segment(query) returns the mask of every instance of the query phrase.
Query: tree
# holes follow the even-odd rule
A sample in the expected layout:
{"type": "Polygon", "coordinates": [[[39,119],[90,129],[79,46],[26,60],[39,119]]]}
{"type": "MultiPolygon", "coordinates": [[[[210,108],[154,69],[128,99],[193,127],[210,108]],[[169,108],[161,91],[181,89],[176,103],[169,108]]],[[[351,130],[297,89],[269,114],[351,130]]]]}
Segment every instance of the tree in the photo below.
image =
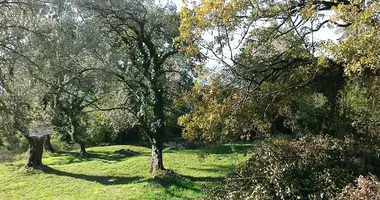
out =
{"type": "Polygon", "coordinates": [[[351,3],[334,7],[335,14],[334,18],[338,20],[345,21],[348,25],[345,29],[343,38],[342,38],[341,42],[336,45],[329,45],[325,48],[334,56],[334,60],[338,62],[344,63],[346,73],[351,75],[360,74],[369,74],[378,76],[378,69],[380,65],[379,60],[380,55],[379,33],[380,20],[379,15],[380,4],[376,1],[371,0],[369,1],[350,1],[351,3]]]}
{"type": "Polygon", "coordinates": [[[164,5],[151,0],[141,1],[132,0],[128,1],[79,1],[81,7],[89,11],[90,17],[97,21],[97,25],[101,31],[105,32],[111,47],[108,51],[99,54],[107,64],[106,71],[116,76],[119,82],[124,85],[121,86],[125,93],[120,97],[124,100],[122,106],[131,114],[133,118],[142,128],[144,133],[149,140],[152,146],[152,150],[150,170],[152,174],[165,169],[162,157],[163,145],[166,131],[165,122],[165,111],[167,105],[165,95],[169,89],[164,86],[171,74],[175,74],[177,80],[184,76],[188,76],[186,73],[187,69],[174,59],[178,51],[173,43],[174,39],[179,35],[178,29],[179,23],[179,19],[174,5],[169,3],[164,5]]]}
{"type": "MultiPolygon", "coordinates": [[[[335,27],[350,28],[354,25],[353,21],[340,16],[347,16],[347,13],[334,15],[329,19],[324,12],[332,10],[336,11],[354,8],[362,4],[344,0],[340,1],[287,1],[277,2],[265,1],[206,1],[189,3],[181,12],[181,37],[177,39],[181,44],[181,50],[195,56],[201,55],[205,58],[217,61],[221,79],[226,86],[235,90],[238,99],[234,105],[241,104],[240,108],[245,109],[251,104],[258,121],[267,121],[272,123],[272,128],[281,118],[289,119],[294,117],[300,97],[307,93],[320,93],[328,99],[329,113],[325,115],[320,130],[324,127],[328,129],[334,129],[334,117],[337,113],[337,100],[340,90],[344,87],[345,81],[344,73],[345,67],[343,60],[329,57],[325,54],[326,48],[326,42],[317,42],[314,37],[314,33],[319,31],[326,25],[335,27]]],[[[374,7],[368,12],[373,12],[374,7]]],[[[334,55],[334,50],[330,53],[334,55]]]]}
{"type": "Polygon", "coordinates": [[[79,146],[79,155],[85,157],[89,156],[85,148],[86,143],[88,120],[89,117],[86,112],[89,107],[93,106],[103,97],[109,82],[101,71],[99,60],[95,59],[94,49],[100,44],[95,31],[91,31],[92,28],[89,20],[82,17],[75,9],[71,1],[64,1],[66,2],[51,3],[50,10],[51,19],[49,25],[53,27],[50,33],[51,36],[47,42],[36,41],[43,44],[41,51],[45,52],[45,59],[47,74],[45,72],[45,77],[40,76],[40,81],[48,86],[50,89],[45,92],[44,99],[45,106],[50,105],[54,113],[53,123],[56,127],[64,132],[69,132],[73,140],[79,146]]]}
{"type": "MultiPolygon", "coordinates": [[[[221,99],[219,95],[206,94],[205,101],[184,119],[189,119],[185,124],[191,131],[197,128],[208,138],[216,135],[218,139],[222,135],[212,129],[201,114],[207,113],[202,108],[223,114],[237,104],[241,104],[240,108],[244,108],[248,105],[254,105],[252,113],[249,117],[263,119],[274,124],[285,124],[287,120],[277,120],[283,118],[293,121],[296,134],[293,140],[288,137],[263,142],[263,146],[258,145],[251,159],[230,176],[210,195],[211,199],[238,199],[327,199],[332,198],[356,177],[364,173],[380,174],[377,168],[378,158],[372,157],[379,147],[379,135],[378,126],[379,112],[378,103],[379,29],[379,1],[353,1],[348,0],[328,1],[209,1],[197,2],[183,10],[181,28],[183,50],[191,54],[209,53],[210,57],[219,61],[224,75],[224,86],[218,88],[232,87],[240,100],[232,104],[229,98],[221,99]],[[343,36],[336,43],[315,41],[314,33],[326,26],[342,27],[343,36]],[[346,160],[343,165],[333,163],[343,161],[346,155],[347,160],[356,160],[353,164],[346,160]],[[356,165],[358,159],[371,158],[360,162],[360,167],[356,165]],[[213,31],[211,40],[203,37],[213,31]],[[331,184],[325,185],[324,177],[328,177],[331,184]]],[[[229,128],[227,123],[222,123],[234,115],[229,113],[216,121],[224,127],[229,128]]],[[[213,85],[204,87],[207,93],[213,85]]]]}
{"type": "Polygon", "coordinates": [[[39,1],[2,1],[0,4],[0,14],[1,18],[0,23],[0,82],[1,88],[0,107],[2,118],[7,123],[7,131],[14,135],[18,130],[27,140],[29,144],[29,157],[27,166],[37,168],[42,165],[42,160],[43,146],[42,144],[43,138],[33,137],[30,134],[30,128],[36,128],[45,123],[49,115],[42,110],[39,103],[41,98],[41,91],[45,89],[43,85],[39,85],[31,74],[35,66],[31,67],[32,63],[30,48],[30,40],[34,37],[39,37],[44,34],[39,31],[37,16],[41,8],[39,1]]]}

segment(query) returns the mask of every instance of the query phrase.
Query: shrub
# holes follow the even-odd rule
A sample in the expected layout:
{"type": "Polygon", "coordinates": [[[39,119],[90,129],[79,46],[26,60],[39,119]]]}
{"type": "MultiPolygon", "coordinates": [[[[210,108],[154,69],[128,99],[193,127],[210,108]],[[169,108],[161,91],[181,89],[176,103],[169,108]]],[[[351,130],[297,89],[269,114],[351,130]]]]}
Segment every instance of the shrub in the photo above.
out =
{"type": "Polygon", "coordinates": [[[347,185],[355,180],[359,175],[371,172],[378,173],[376,166],[380,165],[380,160],[377,149],[367,147],[362,144],[358,144],[349,139],[344,141],[325,136],[306,136],[294,141],[290,141],[282,139],[278,139],[261,143],[251,158],[244,164],[238,168],[234,174],[229,175],[223,183],[211,188],[208,195],[210,199],[331,199],[347,185]]]}
{"type": "Polygon", "coordinates": [[[351,199],[360,200],[365,200],[369,199],[374,200],[380,200],[380,183],[377,178],[377,177],[371,174],[367,175],[369,176],[360,176],[357,180],[357,186],[353,186],[351,185],[345,188],[345,189],[337,198],[337,199],[346,200],[353,200],[351,199]]]}
{"type": "Polygon", "coordinates": [[[70,151],[76,148],[75,147],[75,146],[68,143],[66,138],[61,135],[57,134],[53,134],[52,136],[51,134],[51,139],[50,141],[52,145],[54,150],[57,152],[63,152],[70,151]]]}
{"type": "Polygon", "coordinates": [[[10,151],[5,148],[4,146],[0,146],[0,163],[5,162],[9,162],[13,161],[14,157],[15,157],[15,153],[14,151],[10,151]]]}
{"type": "Polygon", "coordinates": [[[138,126],[136,126],[132,128],[122,128],[117,131],[116,136],[116,144],[135,144],[144,141],[145,137],[140,137],[142,136],[141,132],[142,132],[141,128],[138,126]]]}
{"type": "Polygon", "coordinates": [[[28,145],[29,145],[25,137],[22,135],[18,133],[13,133],[15,134],[9,134],[7,135],[3,138],[1,138],[3,146],[9,151],[12,151],[16,153],[20,153],[24,152],[28,150],[28,145]]]}
{"type": "Polygon", "coordinates": [[[0,149],[0,162],[10,162],[16,160],[18,160],[19,157],[23,157],[23,155],[28,149],[29,145],[25,137],[18,133],[14,133],[16,134],[5,134],[5,137],[1,138],[0,137],[1,142],[0,149]]]}
{"type": "Polygon", "coordinates": [[[327,118],[329,112],[328,107],[328,103],[327,98],[320,93],[312,93],[309,95],[301,95],[298,100],[295,104],[294,120],[297,127],[298,131],[303,132],[317,133],[321,133],[324,128],[328,125],[326,124],[327,118]]]}
{"type": "Polygon", "coordinates": [[[340,105],[340,115],[343,116],[347,125],[350,129],[346,132],[354,133],[358,139],[364,138],[374,143],[379,143],[380,133],[379,129],[380,121],[380,104],[378,103],[380,100],[380,77],[357,77],[348,83],[345,89],[341,92],[340,105]],[[371,140],[367,139],[371,136],[371,140]]]}
{"type": "Polygon", "coordinates": [[[90,137],[88,138],[89,142],[90,145],[96,146],[102,144],[115,144],[116,142],[117,135],[111,122],[107,117],[105,114],[99,113],[95,113],[92,118],[90,123],[89,134],[90,137]]]}

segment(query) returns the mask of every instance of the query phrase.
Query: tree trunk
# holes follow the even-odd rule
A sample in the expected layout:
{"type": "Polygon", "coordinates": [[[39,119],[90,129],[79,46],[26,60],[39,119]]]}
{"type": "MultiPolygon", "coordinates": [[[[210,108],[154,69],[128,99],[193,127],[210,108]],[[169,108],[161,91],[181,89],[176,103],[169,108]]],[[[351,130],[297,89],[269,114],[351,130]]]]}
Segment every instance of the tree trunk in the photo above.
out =
{"type": "Polygon", "coordinates": [[[27,137],[27,139],[29,142],[29,156],[27,165],[28,167],[37,168],[41,168],[42,166],[43,145],[45,138],[43,137],[27,137]]]}
{"type": "Polygon", "coordinates": [[[165,125],[164,104],[163,91],[162,87],[154,87],[154,92],[156,100],[154,107],[154,113],[157,125],[156,126],[155,130],[154,137],[151,138],[152,148],[151,160],[150,171],[151,174],[154,175],[159,171],[165,170],[163,163],[163,158],[162,154],[163,148],[163,144],[165,136],[165,125]]]}
{"type": "Polygon", "coordinates": [[[70,117],[71,121],[71,135],[74,142],[75,143],[76,143],[79,148],[79,156],[84,157],[88,157],[91,155],[86,151],[85,147],[85,144],[80,137],[80,135],[84,130],[81,129],[83,128],[78,120],[74,117],[70,117]]]}
{"type": "Polygon", "coordinates": [[[152,150],[150,168],[150,173],[154,175],[158,173],[157,172],[164,170],[165,170],[163,163],[162,150],[163,150],[162,145],[163,144],[158,144],[155,139],[153,139],[152,146],[152,150]]]}
{"type": "Polygon", "coordinates": [[[84,142],[81,141],[78,137],[77,133],[74,131],[72,134],[73,141],[76,143],[79,148],[79,156],[82,157],[89,157],[90,155],[86,150],[84,142]]]}
{"type": "Polygon", "coordinates": [[[50,141],[51,138],[50,135],[47,135],[44,141],[44,147],[45,151],[53,153],[55,153],[55,151],[50,141]]]}
{"type": "Polygon", "coordinates": [[[42,166],[43,145],[45,139],[44,135],[43,137],[30,137],[29,135],[29,131],[26,125],[23,123],[21,121],[16,115],[15,118],[14,128],[22,133],[27,140],[29,144],[29,156],[28,161],[26,166],[28,167],[37,168],[41,168],[42,166]]]}
{"type": "Polygon", "coordinates": [[[85,146],[82,142],[81,144],[78,144],[80,149],[79,156],[84,157],[90,157],[90,154],[86,151],[85,146]]]}

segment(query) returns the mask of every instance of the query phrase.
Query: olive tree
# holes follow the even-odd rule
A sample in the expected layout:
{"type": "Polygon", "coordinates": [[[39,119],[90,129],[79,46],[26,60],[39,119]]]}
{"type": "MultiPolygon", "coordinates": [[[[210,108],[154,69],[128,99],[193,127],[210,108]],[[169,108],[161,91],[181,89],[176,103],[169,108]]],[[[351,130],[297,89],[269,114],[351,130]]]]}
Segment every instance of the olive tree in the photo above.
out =
{"type": "Polygon", "coordinates": [[[150,141],[152,148],[150,171],[154,175],[158,170],[165,170],[162,155],[163,147],[166,131],[165,120],[165,116],[169,98],[167,94],[170,89],[166,85],[169,81],[174,79],[179,80],[188,76],[187,70],[189,65],[183,59],[179,58],[178,50],[174,44],[174,40],[179,34],[179,17],[176,12],[176,8],[173,3],[162,4],[152,0],[139,1],[135,0],[121,1],[117,0],[105,1],[98,1],[79,1],[78,4],[88,12],[90,16],[95,22],[99,30],[104,33],[106,39],[110,45],[108,49],[98,52],[100,58],[106,65],[105,71],[113,75],[121,83],[122,93],[115,93],[115,96],[119,95],[122,100],[117,107],[123,107],[142,128],[145,135],[150,141]]]}
{"type": "Polygon", "coordinates": [[[89,116],[86,111],[89,107],[94,106],[103,96],[108,83],[100,66],[100,62],[95,56],[94,50],[101,44],[96,31],[92,31],[93,27],[89,19],[83,18],[75,8],[72,1],[53,1],[49,6],[49,10],[50,16],[48,24],[52,27],[49,40],[45,41],[37,41],[41,47],[41,51],[44,52],[45,68],[45,77],[40,77],[40,81],[50,88],[45,92],[44,99],[45,105],[50,105],[54,114],[53,123],[57,129],[62,130],[69,133],[74,141],[79,147],[79,155],[85,157],[89,156],[85,148],[88,135],[87,129],[89,116]]]}
{"type": "Polygon", "coordinates": [[[12,134],[21,133],[27,140],[29,144],[29,157],[27,166],[36,168],[42,166],[43,138],[35,137],[31,137],[31,129],[39,127],[49,121],[49,113],[42,110],[40,104],[41,96],[41,92],[46,88],[37,81],[33,75],[34,70],[38,70],[37,65],[33,60],[34,53],[31,49],[32,41],[35,38],[44,36],[44,29],[39,26],[39,21],[38,17],[42,10],[43,4],[38,1],[18,1],[0,1],[0,86],[1,90],[0,101],[1,120],[6,123],[6,130],[12,134]]]}

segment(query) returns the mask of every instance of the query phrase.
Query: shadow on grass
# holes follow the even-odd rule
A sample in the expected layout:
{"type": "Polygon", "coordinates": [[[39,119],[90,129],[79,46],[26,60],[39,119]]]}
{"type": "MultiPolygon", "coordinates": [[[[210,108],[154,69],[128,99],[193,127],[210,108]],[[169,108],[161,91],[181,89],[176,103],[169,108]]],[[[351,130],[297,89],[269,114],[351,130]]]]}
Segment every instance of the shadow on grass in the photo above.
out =
{"type": "Polygon", "coordinates": [[[48,166],[43,166],[41,169],[44,173],[53,175],[58,176],[68,177],[92,182],[96,182],[106,186],[109,185],[115,185],[128,184],[132,182],[148,183],[162,187],[166,194],[170,196],[175,197],[182,199],[187,199],[187,193],[178,191],[192,191],[199,194],[203,194],[206,185],[223,180],[223,177],[199,177],[184,175],[174,175],[168,178],[150,178],[139,176],[126,177],[124,176],[103,176],[80,174],[74,173],[60,170],[52,168],[48,166]]]}
{"type": "Polygon", "coordinates": [[[114,161],[118,162],[126,159],[132,157],[140,156],[145,155],[150,155],[146,153],[137,152],[133,152],[135,151],[125,154],[122,152],[127,150],[121,149],[121,150],[113,152],[103,152],[99,151],[95,152],[89,151],[90,156],[89,159],[97,159],[109,161],[114,161]]]}
{"type": "Polygon", "coordinates": [[[218,182],[224,180],[224,177],[197,177],[182,175],[182,177],[191,180],[189,181],[198,182],[202,182],[209,183],[218,182]]]}
{"type": "Polygon", "coordinates": [[[143,177],[136,176],[132,177],[111,176],[98,176],[81,174],[77,174],[64,171],[59,171],[61,170],[54,169],[48,166],[43,166],[41,170],[45,173],[48,174],[52,174],[58,176],[62,176],[69,177],[77,179],[80,179],[92,182],[97,182],[103,185],[110,185],[127,184],[134,181],[143,179],[143,177]]]}
{"type": "Polygon", "coordinates": [[[253,147],[251,144],[234,144],[230,145],[223,145],[206,147],[204,150],[206,153],[217,154],[225,154],[242,153],[246,153],[250,151],[253,147]]]}
{"type": "Polygon", "coordinates": [[[224,145],[212,146],[208,146],[197,149],[190,149],[176,150],[166,149],[165,148],[164,153],[176,153],[191,154],[195,153],[202,154],[215,154],[224,155],[236,153],[247,153],[252,150],[253,146],[254,145],[248,144],[235,144],[233,145],[224,145]]]}
{"type": "Polygon", "coordinates": [[[143,182],[147,182],[151,184],[156,184],[162,187],[165,191],[165,193],[169,194],[170,196],[179,198],[183,199],[187,199],[186,192],[185,194],[181,194],[178,190],[190,190],[194,192],[199,194],[203,193],[205,188],[206,184],[210,184],[214,182],[222,181],[224,177],[198,177],[176,174],[178,175],[173,175],[173,177],[165,178],[150,178],[146,180],[141,181],[143,182]]]}
{"type": "Polygon", "coordinates": [[[237,167],[232,165],[230,166],[216,165],[212,165],[212,168],[202,168],[190,167],[187,169],[201,172],[215,173],[228,172],[230,172],[236,168],[237,167]]]}
{"type": "Polygon", "coordinates": [[[108,163],[120,162],[128,158],[139,156],[150,155],[147,153],[133,152],[133,154],[127,155],[121,153],[104,151],[99,151],[95,152],[91,151],[88,151],[89,155],[89,157],[82,157],[76,152],[60,152],[56,153],[51,157],[59,157],[66,156],[66,158],[63,157],[63,158],[53,163],[50,164],[55,165],[60,165],[69,164],[99,160],[108,163]]]}

